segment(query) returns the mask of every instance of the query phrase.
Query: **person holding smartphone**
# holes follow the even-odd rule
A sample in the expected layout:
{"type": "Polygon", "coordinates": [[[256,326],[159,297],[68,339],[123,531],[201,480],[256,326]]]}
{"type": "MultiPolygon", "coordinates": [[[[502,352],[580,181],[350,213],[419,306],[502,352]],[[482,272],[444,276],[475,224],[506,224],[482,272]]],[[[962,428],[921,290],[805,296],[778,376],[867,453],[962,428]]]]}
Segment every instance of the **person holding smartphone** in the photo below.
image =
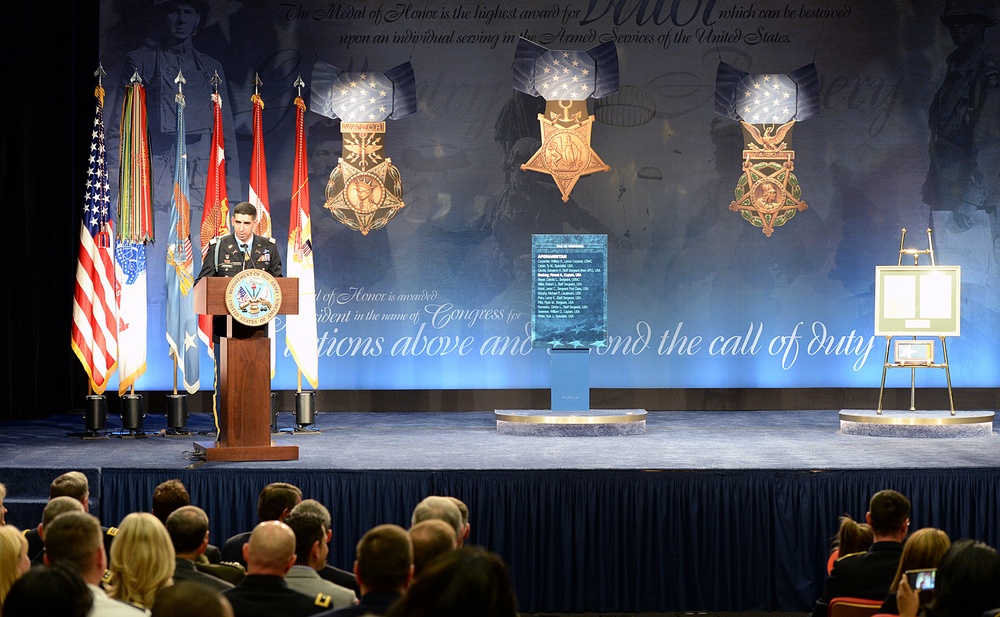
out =
{"type": "Polygon", "coordinates": [[[993,548],[983,543],[969,539],[955,541],[943,556],[936,572],[934,598],[925,607],[921,607],[918,591],[914,589],[907,577],[901,577],[897,593],[899,617],[979,617],[985,612],[1000,606],[1000,554],[993,548]]]}
{"type": "Polygon", "coordinates": [[[942,530],[934,528],[922,528],[911,534],[904,545],[901,559],[889,589],[889,593],[878,613],[898,614],[898,610],[896,594],[901,580],[909,577],[909,586],[919,592],[920,607],[924,608],[933,597],[934,580],[928,573],[928,569],[932,570],[937,567],[942,557],[951,545],[950,537],[942,530]]]}

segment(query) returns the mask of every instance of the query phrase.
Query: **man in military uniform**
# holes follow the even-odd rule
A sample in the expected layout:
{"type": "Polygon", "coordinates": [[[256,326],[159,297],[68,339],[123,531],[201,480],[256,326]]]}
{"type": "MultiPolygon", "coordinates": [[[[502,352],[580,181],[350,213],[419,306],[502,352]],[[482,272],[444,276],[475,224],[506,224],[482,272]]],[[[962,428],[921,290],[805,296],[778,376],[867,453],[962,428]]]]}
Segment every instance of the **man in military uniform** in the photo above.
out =
{"type": "Polygon", "coordinates": [[[929,148],[930,164],[922,192],[924,201],[934,210],[952,212],[955,225],[962,231],[974,225],[975,211],[982,209],[989,213],[995,238],[998,234],[996,206],[1000,195],[1000,140],[997,135],[1000,125],[1000,67],[985,41],[985,30],[996,24],[993,0],[948,0],[940,20],[949,30],[956,49],[947,58],[946,75],[933,99],[929,112],[930,143],[929,148]]]}
{"type": "Polygon", "coordinates": [[[281,521],[267,521],[259,524],[252,533],[250,540],[243,548],[247,566],[247,576],[239,585],[222,593],[233,606],[235,617],[268,617],[279,614],[289,617],[296,617],[312,615],[328,608],[328,596],[325,601],[327,606],[323,606],[323,598],[314,598],[290,589],[284,580],[295,561],[296,538],[294,532],[281,521]]]}

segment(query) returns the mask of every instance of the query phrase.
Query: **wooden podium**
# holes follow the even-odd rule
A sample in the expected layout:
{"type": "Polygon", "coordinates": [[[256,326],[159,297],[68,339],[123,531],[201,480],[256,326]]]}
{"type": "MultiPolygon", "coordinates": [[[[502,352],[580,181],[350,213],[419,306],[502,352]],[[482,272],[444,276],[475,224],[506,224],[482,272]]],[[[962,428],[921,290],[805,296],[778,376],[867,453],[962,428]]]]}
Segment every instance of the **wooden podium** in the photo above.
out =
{"type": "MultiPolygon", "coordinates": [[[[234,321],[226,306],[225,293],[231,279],[220,277],[203,278],[195,285],[193,298],[195,313],[226,316],[227,332],[217,333],[220,338],[215,360],[219,363],[219,394],[220,398],[219,441],[194,442],[196,451],[204,453],[206,461],[269,461],[298,459],[298,446],[276,446],[271,439],[270,343],[267,334],[266,325],[252,328],[234,321]]],[[[298,314],[298,280],[294,278],[275,278],[281,290],[281,302],[279,314],[298,314]]]]}

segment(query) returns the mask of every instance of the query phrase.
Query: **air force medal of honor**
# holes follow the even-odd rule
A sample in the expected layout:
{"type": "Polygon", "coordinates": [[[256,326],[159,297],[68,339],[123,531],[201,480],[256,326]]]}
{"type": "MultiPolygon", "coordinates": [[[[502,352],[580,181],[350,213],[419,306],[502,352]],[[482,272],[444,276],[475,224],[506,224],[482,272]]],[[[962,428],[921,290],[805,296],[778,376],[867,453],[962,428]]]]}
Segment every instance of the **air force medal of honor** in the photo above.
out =
{"type": "Polygon", "coordinates": [[[269,273],[263,270],[255,269],[249,269],[241,272],[232,277],[226,289],[225,302],[230,315],[239,323],[249,326],[260,326],[266,324],[278,314],[282,300],[281,290],[275,278],[269,273]]]}

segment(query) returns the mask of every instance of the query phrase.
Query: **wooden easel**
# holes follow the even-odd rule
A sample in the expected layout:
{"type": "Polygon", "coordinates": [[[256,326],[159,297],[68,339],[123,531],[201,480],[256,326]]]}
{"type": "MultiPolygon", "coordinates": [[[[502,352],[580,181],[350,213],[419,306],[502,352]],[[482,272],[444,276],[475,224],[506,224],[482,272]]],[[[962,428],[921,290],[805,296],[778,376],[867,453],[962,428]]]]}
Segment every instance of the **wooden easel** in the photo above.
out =
{"type": "MultiPolygon", "coordinates": [[[[892,335],[886,335],[886,349],[883,367],[877,413],[881,416],[886,376],[888,369],[893,368],[910,368],[911,374],[910,411],[915,411],[915,377],[917,368],[940,368],[945,369],[951,416],[956,415],[953,396],[946,340],[946,335],[937,335],[941,343],[943,360],[941,363],[930,362],[926,364],[915,364],[895,362],[889,363],[889,357],[892,339],[892,335]]],[[[930,227],[927,231],[927,249],[908,249],[904,247],[906,231],[904,227],[901,231],[901,238],[897,266],[901,266],[905,255],[913,255],[913,265],[918,267],[920,255],[928,255],[932,267],[937,265],[934,254],[930,227]]],[[[917,336],[913,336],[912,340],[917,340],[917,336]]]]}

